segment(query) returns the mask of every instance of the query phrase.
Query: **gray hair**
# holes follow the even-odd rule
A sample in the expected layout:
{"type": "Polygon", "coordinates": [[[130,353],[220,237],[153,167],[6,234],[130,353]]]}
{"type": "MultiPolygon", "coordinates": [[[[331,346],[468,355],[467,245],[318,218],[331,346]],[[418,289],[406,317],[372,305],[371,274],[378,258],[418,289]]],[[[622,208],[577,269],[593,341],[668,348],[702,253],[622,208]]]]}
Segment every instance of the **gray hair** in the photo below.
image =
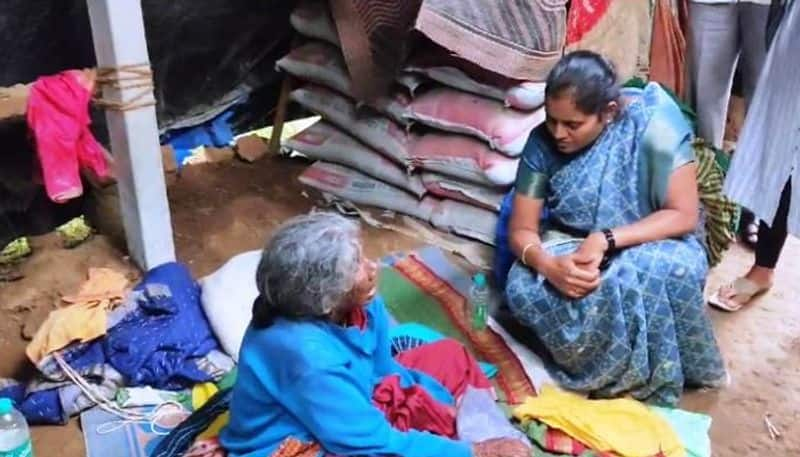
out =
{"type": "Polygon", "coordinates": [[[360,232],[358,224],[338,214],[326,212],[317,212],[290,219],[278,228],[265,247],[256,274],[256,282],[260,295],[254,304],[253,315],[253,324],[260,327],[269,326],[277,316],[293,319],[328,317],[340,306],[354,287],[361,260],[362,250],[359,236],[360,232]]]}

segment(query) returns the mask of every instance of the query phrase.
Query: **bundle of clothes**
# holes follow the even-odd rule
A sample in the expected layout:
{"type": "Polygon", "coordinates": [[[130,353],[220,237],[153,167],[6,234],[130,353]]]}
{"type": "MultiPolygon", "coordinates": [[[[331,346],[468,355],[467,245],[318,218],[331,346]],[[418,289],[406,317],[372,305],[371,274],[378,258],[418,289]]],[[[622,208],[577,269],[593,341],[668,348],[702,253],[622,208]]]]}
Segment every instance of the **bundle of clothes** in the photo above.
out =
{"type": "Polygon", "coordinates": [[[221,380],[234,368],[232,357],[222,352],[201,307],[199,287],[186,267],[177,263],[167,263],[152,270],[129,292],[129,280],[123,275],[110,269],[92,269],[86,282],[75,294],[62,297],[66,306],[53,311],[39,329],[26,349],[27,356],[37,368],[37,377],[25,384],[9,379],[0,380],[0,396],[12,398],[30,424],[65,424],[70,417],[98,404],[116,404],[120,407],[136,406],[139,390],[127,390],[145,387],[172,392],[187,391],[197,384],[221,380]]]}

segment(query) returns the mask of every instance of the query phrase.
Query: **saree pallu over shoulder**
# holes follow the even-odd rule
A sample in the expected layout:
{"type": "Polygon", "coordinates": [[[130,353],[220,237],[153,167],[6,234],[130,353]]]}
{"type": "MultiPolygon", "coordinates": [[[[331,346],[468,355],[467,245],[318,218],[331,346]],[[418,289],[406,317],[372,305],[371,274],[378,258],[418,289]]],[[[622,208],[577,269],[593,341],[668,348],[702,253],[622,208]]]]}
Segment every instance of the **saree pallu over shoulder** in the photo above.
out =
{"type": "Polygon", "coordinates": [[[684,115],[665,90],[657,85],[653,84],[644,92],[645,104],[652,107],[650,117],[642,134],[640,142],[641,153],[639,155],[639,204],[643,213],[647,214],[663,207],[666,200],[669,179],[673,171],[695,160],[695,154],[692,146],[693,136],[691,127],[684,115]]]}
{"type": "MultiPolygon", "coordinates": [[[[638,245],[618,252],[602,275],[601,287],[579,301],[566,298],[535,271],[517,262],[509,274],[506,292],[509,307],[517,319],[537,334],[552,356],[551,373],[564,387],[602,397],[626,395],[659,404],[676,405],[685,384],[716,385],[725,377],[725,371],[709,319],[705,312],[703,292],[708,266],[704,249],[693,235],[638,245]]],[[[690,126],[668,94],[659,85],[651,84],[644,89],[625,90],[624,95],[628,102],[623,111],[588,150],[569,157],[559,154],[540,138],[530,141],[522,161],[517,191],[529,196],[531,188],[544,197],[549,217],[561,227],[584,233],[631,224],[664,206],[670,174],[677,168],[694,160],[690,126]],[[523,186],[526,175],[539,176],[523,186]]],[[[546,249],[553,255],[564,255],[576,251],[582,240],[553,239],[551,230],[543,233],[546,249]]]]}
{"type": "MultiPolygon", "coordinates": [[[[557,179],[562,169],[571,167],[584,168],[586,162],[592,163],[595,170],[613,162],[631,183],[635,183],[636,187],[630,190],[637,193],[637,219],[642,217],[662,207],[665,201],[670,176],[674,170],[694,160],[691,126],[670,96],[659,84],[651,83],[642,89],[630,88],[623,89],[623,97],[628,103],[624,110],[588,150],[569,156],[558,152],[550,135],[544,125],[534,131],[528,141],[519,166],[515,190],[517,194],[539,199],[547,199],[553,187],[550,180],[557,179]]],[[[556,203],[558,199],[552,199],[547,203],[556,203]]]]}

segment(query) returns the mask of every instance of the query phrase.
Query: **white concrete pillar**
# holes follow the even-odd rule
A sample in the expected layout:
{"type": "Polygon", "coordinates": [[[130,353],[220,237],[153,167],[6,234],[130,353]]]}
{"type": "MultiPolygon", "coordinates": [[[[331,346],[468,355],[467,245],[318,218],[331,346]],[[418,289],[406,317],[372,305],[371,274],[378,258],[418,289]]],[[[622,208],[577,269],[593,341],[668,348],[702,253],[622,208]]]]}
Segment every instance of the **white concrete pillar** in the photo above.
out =
{"type": "MultiPolygon", "coordinates": [[[[125,111],[107,110],[106,115],[115,167],[120,203],[129,251],[132,257],[141,268],[150,269],[163,263],[176,260],[170,214],[160,149],[155,105],[125,111]]],[[[140,0],[87,0],[98,68],[140,64],[149,62],[140,0]]],[[[104,86],[103,98],[123,102],[129,101],[141,94],[141,88],[120,89],[104,86]]]]}

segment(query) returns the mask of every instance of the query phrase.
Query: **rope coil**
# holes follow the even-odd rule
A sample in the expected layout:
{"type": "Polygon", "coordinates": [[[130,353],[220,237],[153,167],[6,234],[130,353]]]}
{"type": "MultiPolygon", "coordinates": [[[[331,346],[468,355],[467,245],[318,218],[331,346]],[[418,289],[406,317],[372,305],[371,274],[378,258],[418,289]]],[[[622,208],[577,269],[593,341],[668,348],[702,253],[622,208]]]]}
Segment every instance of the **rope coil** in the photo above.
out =
{"type": "Polygon", "coordinates": [[[93,102],[98,106],[108,110],[127,111],[155,105],[156,103],[153,93],[154,86],[152,76],[152,72],[149,63],[124,65],[117,67],[105,67],[97,69],[96,83],[99,89],[104,89],[108,88],[117,90],[140,89],[135,95],[124,101],[98,97],[94,97],[93,102]]]}
{"type": "Polygon", "coordinates": [[[79,388],[86,397],[104,411],[122,419],[103,424],[97,427],[97,433],[102,434],[110,433],[129,424],[141,424],[149,426],[150,430],[153,434],[164,436],[174,427],[169,425],[175,423],[176,415],[180,423],[189,416],[190,412],[179,403],[172,401],[166,401],[158,405],[149,413],[141,413],[124,409],[118,406],[115,402],[96,390],[92,385],[68,364],[58,352],[52,355],[64,375],[79,388]],[[162,423],[167,420],[169,424],[162,423]]]}

